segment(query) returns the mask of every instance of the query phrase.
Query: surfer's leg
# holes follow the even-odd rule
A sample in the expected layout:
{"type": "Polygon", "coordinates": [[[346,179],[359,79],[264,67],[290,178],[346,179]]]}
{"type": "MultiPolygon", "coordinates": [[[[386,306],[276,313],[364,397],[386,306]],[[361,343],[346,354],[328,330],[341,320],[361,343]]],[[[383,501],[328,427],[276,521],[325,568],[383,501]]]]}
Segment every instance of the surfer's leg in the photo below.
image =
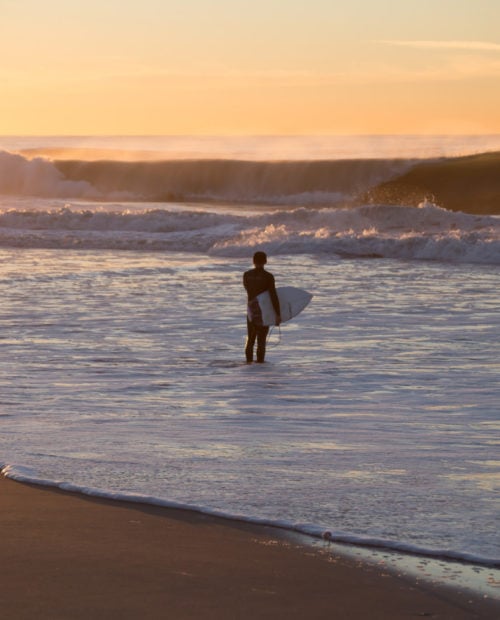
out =
{"type": "Polygon", "coordinates": [[[263,363],[264,361],[266,349],[266,343],[267,337],[269,330],[269,326],[260,326],[256,328],[257,336],[257,363],[263,363]]]}
{"type": "Polygon", "coordinates": [[[246,359],[247,363],[253,362],[253,351],[256,338],[257,334],[256,326],[251,322],[247,318],[247,339],[245,351],[246,359]]]}

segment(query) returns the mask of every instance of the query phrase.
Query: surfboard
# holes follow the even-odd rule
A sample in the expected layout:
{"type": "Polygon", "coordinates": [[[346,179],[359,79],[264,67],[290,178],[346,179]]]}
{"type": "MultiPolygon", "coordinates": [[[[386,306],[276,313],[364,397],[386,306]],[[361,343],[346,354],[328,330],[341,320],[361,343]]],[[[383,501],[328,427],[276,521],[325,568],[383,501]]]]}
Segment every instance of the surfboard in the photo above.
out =
{"type": "MultiPolygon", "coordinates": [[[[277,287],[276,291],[280,302],[281,318],[282,323],[288,321],[299,314],[310,302],[313,296],[311,293],[299,288],[288,286],[283,287],[277,287]]],[[[258,304],[262,318],[262,325],[268,326],[275,325],[276,321],[276,317],[269,293],[270,292],[266,291],[257,296],[255,300],[258,304]]]]}

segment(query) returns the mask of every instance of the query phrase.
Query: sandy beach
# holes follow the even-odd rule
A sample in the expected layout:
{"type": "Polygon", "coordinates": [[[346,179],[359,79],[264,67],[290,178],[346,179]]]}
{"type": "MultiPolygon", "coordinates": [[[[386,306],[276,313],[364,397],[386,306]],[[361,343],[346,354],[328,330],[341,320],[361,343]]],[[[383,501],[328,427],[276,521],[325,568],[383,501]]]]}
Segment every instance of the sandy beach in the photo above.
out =
{"type": "Polygon", "coordinates": [[[0,604],[3,620],[45,619],[228,618],[314,618],[387,619],[425,617],[455,620],[498,618],[499,606],[491,601],[475,599],[470,594],[413,583],[409,579],[385,573],[379,568],[297,544],[275,529],[248,525],[189,512],[95,498],[11,481],[2,477],[0,481],[1,525],[0,553],[3,569],[0,591],[0,604]]]}

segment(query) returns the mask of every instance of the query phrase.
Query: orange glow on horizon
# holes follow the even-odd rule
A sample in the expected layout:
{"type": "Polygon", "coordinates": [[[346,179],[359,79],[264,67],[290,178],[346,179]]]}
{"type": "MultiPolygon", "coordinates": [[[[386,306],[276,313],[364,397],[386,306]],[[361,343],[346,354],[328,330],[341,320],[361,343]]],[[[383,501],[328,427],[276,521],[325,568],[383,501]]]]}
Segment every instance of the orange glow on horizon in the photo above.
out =
{"type": "Polygon", "coordinates": [[[354,0],[344,8],[325,0],[311,0],[310,6],[291,0],[285,12],[280,0],[257,0],[249,6],[219,0],[215,6],[206,0],[184,0],[183,9],[153,0],[136,3],[111,1],[104,6],[96,0],[88,0],[84,7],[64,6],[55,0],[39,3],[34,0],[2,5],[0,51],[9,61],[0,68],[0,135],[169,135],[474,133],[500,133],[500,41],[495,29],[500,20],[500,6],[484,0],[459,9],[454,1],[444,0],[434,7],[430,28],[425,3],[409,0],[402,6],[375,6],[367,0],[354,0]],[[422,39],[422,30],[431,36],[422,39]]]}

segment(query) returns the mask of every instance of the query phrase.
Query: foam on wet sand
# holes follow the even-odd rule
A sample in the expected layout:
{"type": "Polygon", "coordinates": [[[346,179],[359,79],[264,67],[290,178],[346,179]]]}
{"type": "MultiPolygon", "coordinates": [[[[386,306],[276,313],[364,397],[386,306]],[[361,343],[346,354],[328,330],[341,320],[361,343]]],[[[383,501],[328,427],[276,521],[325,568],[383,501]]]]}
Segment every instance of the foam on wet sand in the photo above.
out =
{"type": "Polygon", "coordinates": [[[387,618],[436,617],[453,620],[499,617],[500,604],[468,593],[424,584],[392,574],[385,569],[330,552],[322,552],[296,543],[278,530],[219,519],[186,511],[86,497],[82,495],[20,483],[0,477],[1,526],[0,553],[3,560],[0,600],[3,620],[82,618],[177,618],[387,618]]]}

